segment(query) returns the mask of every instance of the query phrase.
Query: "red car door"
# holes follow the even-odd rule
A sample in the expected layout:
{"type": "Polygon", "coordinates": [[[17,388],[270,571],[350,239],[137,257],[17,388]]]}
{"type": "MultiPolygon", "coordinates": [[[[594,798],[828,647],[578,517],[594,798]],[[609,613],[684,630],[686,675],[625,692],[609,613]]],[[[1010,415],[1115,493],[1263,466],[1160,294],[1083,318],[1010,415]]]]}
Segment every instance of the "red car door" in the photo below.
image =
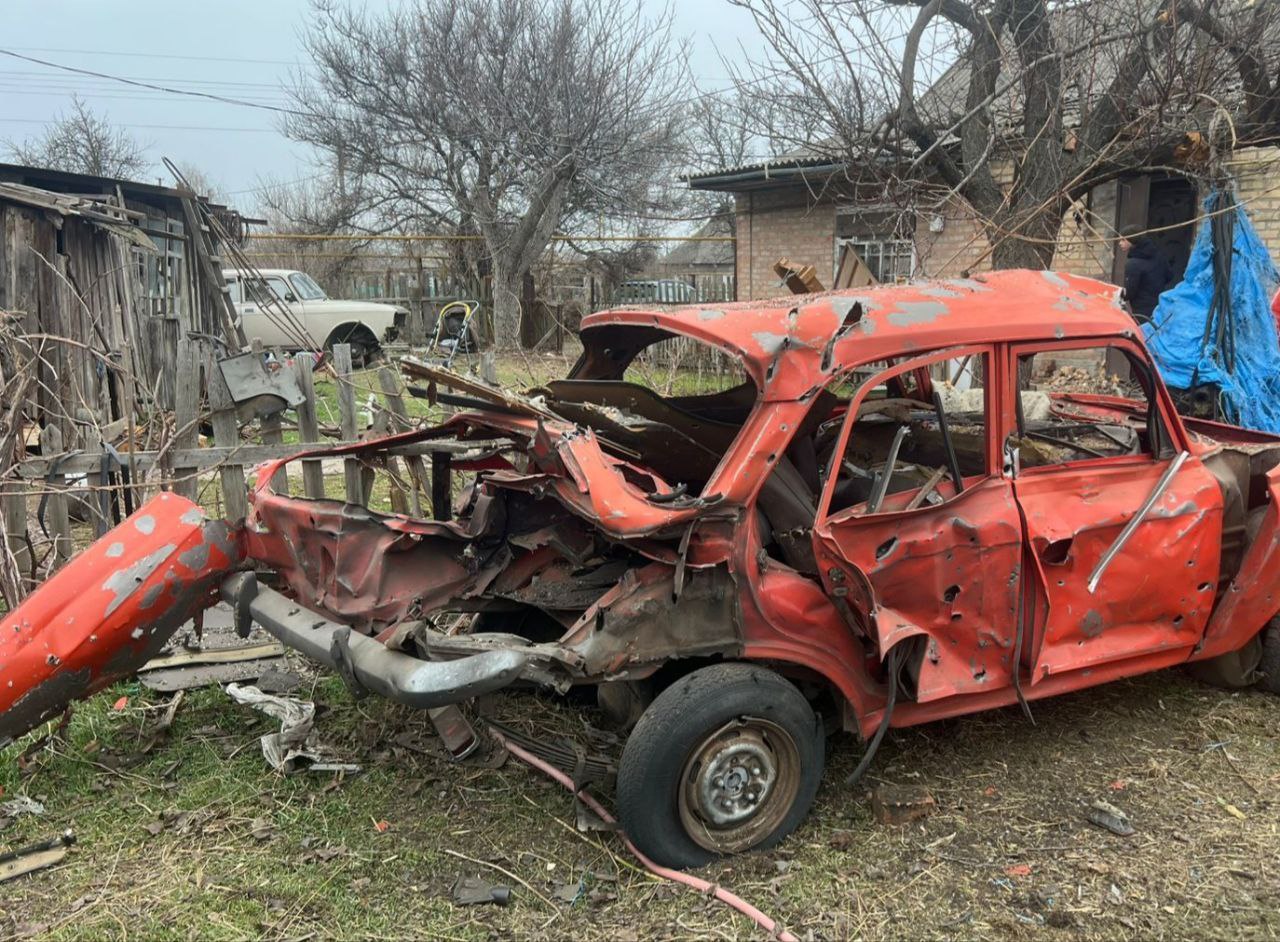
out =
{"type": "Polygon", "coordinates": [[[993,433],[999,410],[979,383],[998,390],[994,348],[975,345],[908,360],[873,375],[855,391],[829,463],[813,533],[815,553],[826,592],[849,619],[868,619],[860,628],[871,634],[881,660],[898,644],[918,637],[907,667],[918,702],[1005,686],[1011,682],[1022,533],[1010,481],[1000,474],[998,442],[993,433]],[[932,403],[888,398],[889,380],[915,369],[961,363],[976,385],[962,393],[945,384],[932,403]],[[947,439],[954,445],[955,461],[949,460],[947,439]]]}
{"type": "Polygon", "coordinates": [[[1216,479],[1189,450],[1179,423],[1168,419],[1172,408],[1156,384],[1149,361],[1138,346],[1117,340],[1105,345],[1060,342],[1013,347],[1005,372],[1011,393],[1021,405],[1007,434],[1007,451],[1019,453],[1013,490],[1025,523],[1031,569],[1031,635],[1024,651],[1033,684],[1054,674],[1195,645],[1204,630],[1217,590],[1223,500],[1216,479]],[[1036,387],[1059,385],[1065,364],[1075,377],[1105,361],[1108,350],[1128,375],[1104,380],[1140,402],[1142,408],[1109,414],[1036,387]]]}

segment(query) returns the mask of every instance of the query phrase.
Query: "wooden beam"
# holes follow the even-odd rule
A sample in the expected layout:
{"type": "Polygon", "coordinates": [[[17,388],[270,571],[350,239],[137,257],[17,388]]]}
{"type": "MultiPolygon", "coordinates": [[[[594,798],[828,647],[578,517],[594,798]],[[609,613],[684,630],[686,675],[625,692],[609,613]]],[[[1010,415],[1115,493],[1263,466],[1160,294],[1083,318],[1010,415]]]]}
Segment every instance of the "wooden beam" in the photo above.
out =
{"type": "MultiPolygon", "coordinates": [[[[307,443],[317,443],[319,439],[318,421],[315,406],[314,378],[313,373],[314,362],[309,354],[304,351],[294,358],[294,365],[304,400],[296,409],[299,436],[301,441],[307,443]]],[[[324,484],[322,462],[318,460],[308,460],[303,462],[302,468],[304,492],[308,498],[324,498],[324,484]]]]}
{"type": "MultiPolygon", "coordinates": [[[[353,368],[350,344],[334,344],[333,351],[338,391],[341,433],[345,440],[354,440],[357,435],[356,406],[352,376],[353,368]]],[[[348,503],[363,504],[364,488],[360,462],[355,458],[346,458],[344,462],[345,497],[348,503]]]]}

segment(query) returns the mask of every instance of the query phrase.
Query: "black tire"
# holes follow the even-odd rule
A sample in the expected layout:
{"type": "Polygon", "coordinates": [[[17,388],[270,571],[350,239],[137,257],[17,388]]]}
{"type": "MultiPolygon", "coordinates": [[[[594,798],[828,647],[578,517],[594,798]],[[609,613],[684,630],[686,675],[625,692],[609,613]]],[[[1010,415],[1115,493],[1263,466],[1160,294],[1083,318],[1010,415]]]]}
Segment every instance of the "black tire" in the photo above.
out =
{"type": "Polygon", "coordinates": [[[774,846],[796,828],[809,812],[823,772],[825,746],[822,722],[796,687],[767,668],[732,662],[703,668],[681,677],[659,695],[644,712],[627,741],[617,776],[617,805],[625,832],[642,852],[660,864],[678,868],[697,867],[728,854],[774,846]],[[721,799],[719,814],[749,815],[736,826],[715,827],[702,812],[709,789],[721,799]],[[755,811],[737,808],[738,799],[755,811]]]}
{"type": "Polygon", "coordinates": [[[1280,696],[1280,617],[1271,620],[1261,633],[1261,655],[1257,668],[1261,675],[1256,684],[1258,689],[1280,696]]]}
{"type": "Polygon", "coordinates": [[[375,361],[380,350],[380,344],[371,330],[363,324],[345,324],[334,329],[324,343],[324,350],[331,354],[335,344],[346,343],[350,345],[353,368],[359,369],[367,367],[375,361]]]}

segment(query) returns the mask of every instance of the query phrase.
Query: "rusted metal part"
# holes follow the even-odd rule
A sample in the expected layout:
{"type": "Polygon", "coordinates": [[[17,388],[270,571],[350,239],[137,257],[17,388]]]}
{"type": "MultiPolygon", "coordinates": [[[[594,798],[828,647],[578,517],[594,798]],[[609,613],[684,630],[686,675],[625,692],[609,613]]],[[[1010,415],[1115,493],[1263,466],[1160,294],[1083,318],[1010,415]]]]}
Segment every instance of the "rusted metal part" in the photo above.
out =
{"type": "Polygon", "coordinates": [[[1277,576],[1280,571],[1280,465],[1265,473],[1268,500],[1261,525],[1247,549],[1239,570],[1234,576],[1213,613],[1191,659],[1199,660],[1237,650],[1258,634],[1270,619],[1280,612],[1280,594],[1277,576]]]}
{"type": "Polygon", "coordinates": [[[878,823],[885,825],[899,826],[925,818],[937,810],[936,801],[928,791],[919,787],[897,787],[886,785],[881,785],[871,791],[871,802],[873,814],[878,823]]]}
{"type": "Polygon", "coordinates": [[[0,742],[18,736],[61,711],[69,701],[84,698],[131,673],[157,654],[178,626],[213,602],[217,583],[243,559],[236,533],[221,521],[209,521],[197,505],[170,492],[157,495],[38,588],[16,610],[0,618],[0,742]]]}

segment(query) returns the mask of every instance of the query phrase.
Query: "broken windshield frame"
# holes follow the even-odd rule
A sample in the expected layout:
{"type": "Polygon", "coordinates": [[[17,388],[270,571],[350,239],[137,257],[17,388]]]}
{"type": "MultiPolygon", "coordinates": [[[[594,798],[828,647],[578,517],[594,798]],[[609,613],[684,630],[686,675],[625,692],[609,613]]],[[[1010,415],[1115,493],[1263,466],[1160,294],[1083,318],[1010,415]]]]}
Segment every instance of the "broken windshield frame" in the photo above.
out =
{"type": "Polygon", "coordinates": [[[602,447],[650,469],[675,489],[683,484],[689,497],[702,495],[759,407],[759,392],[740,357],[703,340],[650,326],[604,325],[583,332],[583,353],[565,380],[553,381],[535,393],[545,397],[546,407],[567,420],[593,429],[600,436],[602,447]],[[721,379],[711,392],[701,390],[709,375],[721,379]],[[673,348],[657,356],[659,344],[673,348]]]}
{"type": "MultiPolygon", "coordinates": [[[[839,463],[845,454],[855,427],[859,420],[858,412],[871,393],[893,380],[923,367],[930,367],[937,363],[971,357],[976,360],[984,357],[987,364],[995,364],[995,349],[984,344],[946,348],[906,359],[895,364],[878,369],[859,384],[848,401],[841,429],[825,471],[816,516],[817,524],[825,520],[869,513],[865,506],[857,505],[840,509],[833,514],[830,509],[837,482],[839,463]]],[[[964,475],[962,488],[967,488],[975,481],[991,476],[1000,465],[992,452],[994,439],[990,432],[995,418],[990,392],[999,387],[987,376],[983,406],[985,437],[984,445],[985,471],[979,475],[964,475]]],[[[859,363],[843,371],[843,377],[867,376],[870,369],[884,360],[859,363]]],[[[936,413],[936,402],[920,399],[920,412],[936,413]]],[[[947,500],[960,495],[954,482],[948,479],[950,491],[945,495],[947,500]]],[[[926,509],[928,505],[923,505],[915,510],[926,509]]]]}

